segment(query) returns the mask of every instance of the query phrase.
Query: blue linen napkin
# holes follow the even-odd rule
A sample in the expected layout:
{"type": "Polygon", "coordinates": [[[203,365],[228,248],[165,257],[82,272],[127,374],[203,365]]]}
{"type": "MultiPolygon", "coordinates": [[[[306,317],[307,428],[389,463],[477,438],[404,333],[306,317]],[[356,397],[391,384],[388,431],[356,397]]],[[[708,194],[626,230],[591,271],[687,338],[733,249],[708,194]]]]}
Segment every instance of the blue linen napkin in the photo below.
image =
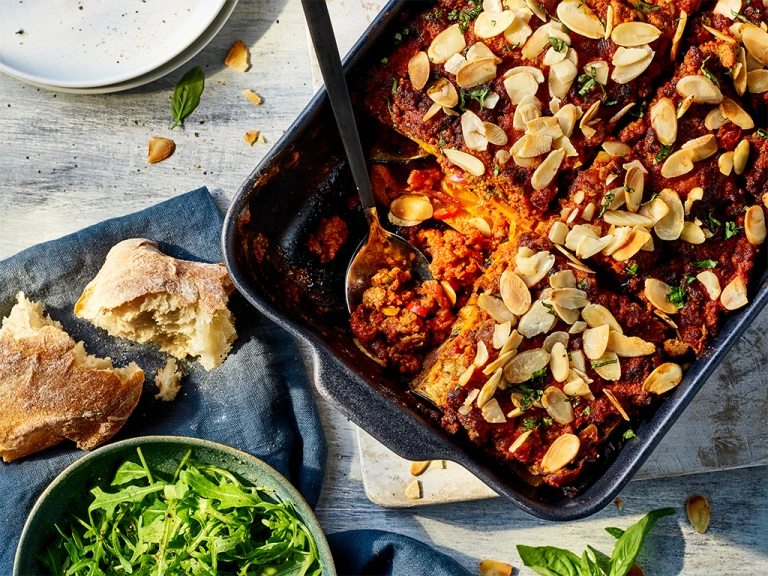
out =
{"type": "MultiPolygon", "coordinates": [[[[114,440],[145,435],[173,435],[199,437],[232,446],[261,458],[289,479],[313,508],[318,501],[325,469],[327,448],[320,420],[300,354],[291,337],[256,311],[237,292],[231,296],[230,307],[235,315],[239,337],[227,361],[210,373],[194,362],[180,362],[186,374],[175,402],[157,401],[153,376],[169,357],[154,347],[114,338],[73,314],[73,308],[84,287],[96,275],[111,247],[126,238],[141,237],[157,241],[162,251],[174,257],[205,262],[222,262],[220,239],[223,217],[204,187],[134,214],[112,219],[60,239],[34,246],[0,263],[0,318],[7,316],[20,289],[32,300],[41,301],[51,318],[60,321],[74,340],[84,340],[89,353],[111,357],[117,367],[135,360],[145,371],[144,391],[137,408],[114,440]]],[[[452,560],[407,537],[371,531],[361,531],[334,538],[333,553],[339,564],[339,574],[376,574],[397,576],[424,573],[445,576],[467,573],[452,560]],[[412,571],[415,566],[425,566],[425,570],[412,571]]],[[[0,492],[5,498],[0,510],[0,575],[11,574],[15,552],[23,524],[37,497],[57,474],[84,454],[67,441],[40,453],[7,464],[0,462],[0,492]]]]}

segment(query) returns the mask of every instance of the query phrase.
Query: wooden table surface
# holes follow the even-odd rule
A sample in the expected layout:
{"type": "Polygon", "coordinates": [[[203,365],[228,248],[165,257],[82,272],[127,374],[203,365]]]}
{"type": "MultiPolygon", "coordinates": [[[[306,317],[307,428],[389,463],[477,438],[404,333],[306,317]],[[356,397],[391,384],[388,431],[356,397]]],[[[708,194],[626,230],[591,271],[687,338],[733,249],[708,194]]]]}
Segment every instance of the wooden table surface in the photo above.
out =
{"type": "MultiPolygon", "coordinates": [[[[107,218],[129,213],[205,184],[223,209],[244,179],[307,103],[313,93],[306,34],[299,0],[241,0],[229,22],[215,40],[183,70],[143,88],[113,95],[77,96],[42,91],[5,76],[0,76],[0,259],[38,242],[52,239],[107,218]],[[202,103],[183,128],[170,131],[169,99],[176,81],[192,65],[202,65],[207,78],[202,103]],[[253,67],[246,75],[227,68],[222,63],[231,44],[241,38],[251,49],[253,67]],[[178,147],[171,159],[152,166],[146,164],[146,144],[151,136],[171,137],[178,147]],[[241,137],[249,130],[260,130],[268,142],[248,147],[241,137]],[[239,93],[248,87],[262,96],[265,103],[255,107],[239,93]]],[[[533,519],[500,499],[403,510],[386,510],[370,503],[364,495],[353,425],[318,398],[330,449],[326,479],[317,513],[326,532],[365,528],[389,530],[412,536],[447,553],[473,571],[481,558],[492,557],[520,567],[514,544],[563,546],[580,553],[587,543],[609,553],[613,538],[603,531],[604,526],[626,527],[650,509],[669,505],[679,509],[676,517],[665,519],[653,533],[639,562],[648,575],[768,575],[768,467],[630,483],[622,494],[623,512],[612,505],[596,516],[580,522],[558,525],[533,519]],[[708,496],[712,507],[712,523],[706,535],[693,532],[683,511],[686,498],[695,492],[708,496]]]]}

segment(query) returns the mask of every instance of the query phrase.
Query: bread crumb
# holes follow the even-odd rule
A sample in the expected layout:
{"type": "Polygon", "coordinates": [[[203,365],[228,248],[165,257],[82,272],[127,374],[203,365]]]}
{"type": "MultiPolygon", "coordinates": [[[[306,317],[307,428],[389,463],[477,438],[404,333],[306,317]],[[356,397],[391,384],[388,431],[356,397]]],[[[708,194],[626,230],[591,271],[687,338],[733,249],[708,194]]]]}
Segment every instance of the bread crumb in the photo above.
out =
{"type": "Polygon", "coordinates": [[[176,397],[181,388],[180,383],[183,374],[174,358],[170,358],[162,368],[157,371],[155,378],[155,383],[158,387],[159,393],[154,397],[163,401],[173,401],[176,397]]]}
{"type": "Polygon", "coordinates": [[[422,491],[421,482],[418,480],[414,480],[405,488],[405,495],[410,499],[422,499],[422,491]]]}
{"type": "Polygon", "coordinates": [[[259,132],[258,130],[254,130],[246,133],[243,138],[250,146],[253,146],[259,136],[259,132]]]}
{"type": "Polygon", "coordinates": [[[248,89],[241,91],[241,94],[245,96],[251,102],[256,105],[262,105],[262,98],[252,91],[248,89]]]}
{"type": "Polygon", "coordinates": [[[231,48],[225,60],[226,65],[245,73],[250,67],[249,60],[249,51],[242,41],[238,40],[231,48]]]}

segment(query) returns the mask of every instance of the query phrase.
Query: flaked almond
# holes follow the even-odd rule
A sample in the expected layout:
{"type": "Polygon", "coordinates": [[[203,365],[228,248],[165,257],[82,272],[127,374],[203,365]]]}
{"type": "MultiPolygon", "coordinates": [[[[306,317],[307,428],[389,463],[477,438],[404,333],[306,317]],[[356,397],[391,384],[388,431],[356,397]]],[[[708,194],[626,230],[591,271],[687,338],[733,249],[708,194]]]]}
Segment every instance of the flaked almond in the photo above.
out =
{"type": "Polygon", "coordinates": [[[150,139],[148,149],[148,163],[152,164],[160,162],[170,157],[175,152],[175,143],[170,139],[159,137],[154,137],[150,139]]]}
{"type": "Polygon", "coordinates": [[[717,130],[729,122],[728,118],[723,115],[720,107],[712,109],[705,118],[705,126],[708,130],[715,131],[717,130]]]}
{"type": "Polygon", "coordinates": [[[750,93],[763,93],[768,92],[768,70],[764,69],[759,69],[748,72],[746,76],[747,80],[747,86],[750,93]]]}
{"type": "Polygon", "coordinates": [[[719,14],[734,21],[734,15],[740,13],[742,6],[742,0],[718,0],[713,10],[714,14],[719,14]]]}
{"type": "Polygon", "coordinates": [[[592,361],[591,366],[599,376],[605,380],[612,381],[618,381],[621,377],[621,367],[618,355],[613,351],[606,351],[602,356],[592,361]]]}
{"type": "Polygon", "coordinates": [[[458,377],[458,385],[462,386],[466,385],[470,380],[474,374],[476,367],[473,363],[458,377]]]}
{"type": "Polygon", "coordinates": [[[564,244],[569,230],[568,226],[562,222],[556,221],[552,226],[549,231],[548,238],[555,244],[564,244]]]}
{"type": "Polygon", "coordinates": [[[483,122],[483,127],[484,131],[483,134],[485,138],[489,143],[499,146],[502,146],[508,143],[508,137],[505,131],[497,125],[489,122],[483,122]]]}
{"type": "Polygon", "coordinates": [[[676,191],[670,188],[665,188],[660,192],[659,197],[668,207],[668,213],[654,225],[654,231],[661,240],[670,241],[678,239],[682,232],[684,225],[684,208],[679,196],[676,191]]]}
{"type": "MultiPolygon", "coordinates": [[[[551,97],[561,99],[566,97],[578,73],[578,69],[575,63],[568,59],[566,59],[550,67],[548,78],[548,88],[551,97]]],[[[569,54],[575,54],[574,50],[569,48],[569,54]]]]}
{"type": "Polygon", "coordinates": [[[623,262],[628,260],[634,256],[647,245],[647,243],[652,241],[651,235],[648,231],[641,227],[637,227],[629,233],[628,241],[612,253],[612,258],[619,262],[623,262]]]}
{"type": "Polygon", "coordinates": [[[714,83],[704,76],[700,75],[692,75],[684,77],[677,82],[676,89],[681,96],[686,97],[691,96],[693,102],[703,104],[719,104],[723,98],[722,92],[714,83]]]}
{"type": "Polygon", "coordinates": [[[679,311],[676,306],[667,299],[671,291],[671,287],[667,284],[657,279],[651,278],[645,279],[644,291],[644,295],[652,305],[667,314],[675,314],[679,311]]]}
{"type": "Polygon", "coordinates": [[[658,222],[669,213],[669,207],[662,199],[657,196],[657,197],[642,205],[638,212],[640,214],[653,220],[654,224],[658,222]]]}
{"type": "Polygon", "coordinates": [[[522,342],[523,336],[515,329],[511,333],[509,338],[499,353],[502,355],[510,351],[516,350],[522,342]]]}
{"type": "Polygon", "coordinates": [[[482,161],[475,157],[467,153],[454,149],[445,148],[443,152],[450,162],[475,176],[482,176],[485,171],[485,167],[482,161]]]}
{"type": "Polygon", "coordinates": [[[667,158],[662,166],[661,175],[665,178],[673,178],[681,176],[693,170],[693,153],[689,150],[685,150],[681,149],[673,153],[667,158]]]}
{"type": "Polygon", "coordinates": [[[555,342],[552,347],[550,361],[550,369],[555,380],[559,382],[564,382],[567,378],[570,370],[567,350],[566,349],[562,342],[555,342]]]}
{"type": "Polygon", "coordinates": [[[724,308],[728,310],[735,310],[742,307],[748,303],[746,284],[741,276],[738,276],[728,284],[723,290],[720,296],[720,301],[724,308]]]}
{"type": "Polygon", "coordinates": [[[589,303],[586,292],[576,288],[561,288],[552,291],[549,300],[552,303],[567,309],[572,310],[583,308],[585,306],[589,303]]]}
{"type": "Polygon", "coordinates": [[[414,89],[419,90],[423,89],[429,79],[430,73],[430,64],[428,56],[424,51],[420,51],[408,61],[408,72],[411,83],[414,89]]]}
{"type": "Polygon", "coordinates": [[[466,51],[466,60],[471,61],[487,59],[494,59],[497,64],[501,63],[502,59],[497,57],[489,47],[484,43],[480,42],[476,42],[466,51]]]}
{"type": "Polygon", "coordinates": [[[543,458],[541,464],[542,471],[547,474],[557,471],[564,467],[573,461],[578,454],[580,447],[580,441],[577,435],[571,434],[563,434],[556,439],[550,446],[543,458]]]}
{"type": "Polygon", "coordinates": [[[677,25],[676,30],[674,35],[670,52],[670,60],[675,61],[678,52],[681,39],[682,39],[687,22],[688,17],[685,10],[680,10],[680,14],[677,25]]]}
{"type": "Polygon", "coordinates": [[[444,67],[445,71],[455,75],[458,71],[458,69],[468,60],[462,53],[455,54],[444,63],[444,67]]]}
{"type": "Polygon", "coordinates": [[[502,323],[509,321],[513,327],[517,322],[517,317],[511,313],[502,300],[493,296],[484,293],[479,295],[477,300],[478,306],[497,322],[502,323]]]}
{"type": "MultiPolygon", "coordinates": [[[[479,570],[482,576],[511,576],[513,568],[511,565],[495,560],[486,559],[481,561],[479,566],[479,570]]],[[[511,449],[510,447],[510,452],[515,452],[511,449]]]]}
{"type": "Polygon", "coordinates": [[[560,167],[565,156],[565,151],[561,149],[551,151],[547,157],[534,172],[531,178],[531,185],[536,190],[542,190],[549,186],[557,174],[560,167]]]}
{"type": "Polygon", "coordinates": [[[570,30],[582,36],[592,39],[602,39],[606,34],[606,30],[603,24],[586,3],[576,0],[566,0],[559,3],[557,7],[557,14],[562,23],[570,30]]]}
{"type": "Polygon", "coordinates": [[[481,367],[485,365],[489,359],[489,355],[486,344],[482,341],[478,341],[476,349],[476,354],[473,362],[476,367],[481,367]]]}
{"type": "Polygon", "coordinates": [[[503,375],[508,382],[512,384],[520,384],[530,379],[534,372],[538,372],[549,365],[550,358],[550,354],[542,348],[538,348],[519,353],[507,363],[503,371],[503,375]]]}
{"type": "Polygon", "coordinates": [[[607,140],[602,142],[602,147],[606,152],[612,156],[617,157],[622,157],[627,155],[630,151],[630,147],[626,144],[622,142],[616,141],[611,141],[607,140]]]}
{"type": "Polygon", "coordinates": [[[497,400],[494,398],[484,405],[481,410],[485,421],[492,424],[502,424],[506,422],[506,419],[497,400]]]}
{"type": "Polygon", "coordinates": [[[530,435],[533,430],[526,430],[519,436],[515,440],[510,447],[509,450],[510,453],[515,453],[525,442],[530,435]]]}
{"type": "Polygon", "coordinates": [[[676,387],[681,382],[683,374],[682,369],[678,364],[668,362],[660,365],[647,377],[643,384],[643,391],[650,392],[656,394],[663,394],[676,387]]]}
{"type": "Polygon", "coordinates": [[[625,175],[624,187],[625,193],[625,201],[627,209],[632,212],[637,212],[642,201],[644,186],[644,174],[640,167],[634,165],[629,167],[625,175]]]}
{"type": "Polygon", "coordinates": [[[390,212],[395,216],[403,220],[414,221],[423,221],[432,217],[433,211],[432,204],[426,196],[411,194],[406,194],[395,199],[390,206],[390,212]]]}
{"type": "Polygon", "coordinates": [[[523,257],[518,253],[516,260],[518,268],[517,272],[521,275],[524,282],[530,288],[536,285],[540,280],[544,278],[551,269],[555,262],[555,257],[547,251],[536,253],[529,257],[523,257]]]}
{"type": "Polygon", "coordinates": [[[738,49],[737,64],[738,70],[734,75],[734,86],[740,97],[746,92],[747,86],[747,71],[746,52],[743,47],[739,46],[738,49]]]}
{"type": "Polygon", "coordinates": [[[673,145],[677,137],[677,121],[676,112],[673,102],[668,98],[661,98],[650,108],[650,117],[652,126],[660,143],[666,146],[673,145]]]}
{"type": "Polygon", "coordinates": [[[561,343],[564,348],[567,347],[569,340],[569,336],[567,332],[561,331],[551,333],[547,336],[541,346],[547,351],[551,353],[556,343],[561,343]]]}
{"type": "Polygon", "coordinates": [[[556,322],[557,318],[554,311],[546,306],[541,300],[536,300],[532,305],[530,310],[520,318],[518,329],[519,333],[528,338],[532,338],[540,334],[549,332],[553,327],[556,322]]]}
{"type": "Polygon", "coordinates": [[[477,230],[482,234],[487,237],[491,237],[492,231],[490,225],[486,219],[481,217],[474,217],[466,220],[467,223],[477,230]]]}
{"type": "Polygon", "coordinates": [[[414,480],[410,483],[409,483],[405,490],[405,494],[407,498],[412,499],[422,499],[422,489],[421,484],[419,480],[414,480]]]}
{"type": "Polygon", "coordinates": [[[432,105],[422,119],[425,122],[429,120],[433,117],[444,107],[437,103],[433,103],[432,105]]]}
{"type": "Polygon", "coordinates": [[[573,130],[582,114],[581,109],[569,103],[561,107],[553,116],[558,120],[562,133],[567,137],[571,137],[573,130]]]}
{"type": "Polygon", "coordinates": [[[528,72],[521,72],[510,76],[505,79],[503,83],[506,91],[513,104],[517,105],[527,96],[535,96],[538,90],[538,83],[534,75],[528,72]]]}
{"type": "Polygon", "coordinates": [[[483,408],[488,402],[490,402],[496,392],[501,381],[502,373],[502,369],[497,369],[494,373],[482,387],[476,401],[476,403],[479,408],[483,408]]]}
{"type": "Polygon", "coordinates": [[[696,200],[702,200],[703,196],[703,189],[700,187],[696,187],[690,190],[686,198],[685,205],[685,213],[687,216],[690,212],[693,204],[696,200]]]}
{"type": "Polygon", "coordinates": [[[686,508],[688,519],[692,526],[698,533],[702,534],[706,532],[710,523],[710,519],[711,515],[709,503],[705,497],[700,495],[693,495],[686,501],[686,508]]]}
{"type": "Polygon", "coordinates": [[[754,128],[754,122],[751,117],[740,105],[730,98],[724,97],[719,106],[721,112],[723,116],[741,128],[747,130],[754,128]]]}
{"type": "Polygon", "coordinates": [[[583,346],[584,352],[589,359],[594,360],[601,357],[605,352],[609,343],[610,329],[606,324],[598,327],[585,330],[583,334],[583,346]]]}
{"type": "Polygon", "coordinates": [[[259,135],[259,131],[258,130],[254,130],[246,133],[243,138],[249,145],[249,146],[253,146],[253,145],[256,141],[259,135]]]}
{"type": "Polygon", "coordinates": [[[509,338],[511,331],[512,323],[508,321],[496,325],[494,329],[494,333],[493,337],[492,344],[495,349],[501,349],[509,338]]]}
{"type": "Polygon", "coordinates": [[[510,153],[506,150],[497,150],[495,157],[498,163],[502,166],[508,162],[511,157],[510,153]]]}
{"type": "Polygon", "coordinates": [[[686,221],[684,223],[682,231],[680,235],[680,240],[696,245],[705,243],[706,237],[702,228],[702,227],[694,222],[686,221]]]}
{"type": "Polygon", "coordinates": [[[603,218],[606,223],[618,226],[638,226],[650,227],[654,225],[654,221],[650,218],[639,214],[620,210],[606,210],[603,216],[603,218]]]}
{"type": "Polygon", "coordinates": [[[562,30],[562,26],[554,22],[550,22],[543,25],[536,29],[528,38],[526,42],[523,46],[521,52],[523,59],[527,60],[531,60],[537,57],[545,51],[550,45],[549,39],[553,29],[557,29],[562,30]]]}
{"type": "Polygon", "coordinates": [[[718,149],[718,145],[717,140],[714,134],[709,134],[687,141],[682,145],[681,150],[686,150],[691,152],[691,157],[692,161],[697,162],[710,157],[716,153],[718,149]]]}
{"type": "Polygon", "coordinates": [[[614,352],[620,357],[626,357],[628,358],[646,356],[652,354],[656,351],[655,345],[638,337],[629,337],[619,333],[611,331],[609,337],[607,349],[614,352]]]}
{"type": "Polygon", "coordinates": [[[555,273],[550,276],[550,285],[553,290],[568,288],[576,288],[577,282],[574,273],[570,270],[562,270],[555,273]]]}
{"type": "Polygon", "coordinates": [[[588,304],[581,312],[582,317],[590,328],[597,328],[601,326],[607,325],[611,330],[623,335],[623,329],[608,308],[599,304],[588,304]]]}
{"type": "Polygon", "coordinates": [[[573,408],[568,398],[562,390],[554,385],[546,388],[541,398],[541,402],[550,417],[556,422],[560,424],[568,424],[573,421],[574,417],[573,408]]]}
{"type": "Polygon", "coordinates": [[[513,127],[515,130],[526,131],[528,122],[541,116],[541,102],[534,96],[529,95],[523,98],[520,103],[516,108],[513,118],[513,127]]]}
{"type": "Polygon", "coordinates": [[[499,13],[483,11],[477,18],[474,23],[474,33],[476,37],[484,39],[492,38],[501,34],[512,24],[515,19],[515,13],[510,10],[505,10],[499,13]]]}
{"type": "Polygon", "coordinates": [[[463,88],[470,88],[490,81],[496,78],[497,74],[497,65],[494,58],[469,61],[460,66],[456,74],[456,81],[459,86],[463,88]]]}
{"type": "Polygon", "coordinates": [[[658,39],[661,35],[661,31],[651,24],[637,21],[632,21],[619,24],[612,29],[611,38],[616,45],[627,47],[633,47],[648,44],[658,39]]]}
{"type": "Polygon", "coordinates": [[[241,91],[241,94],[247,98],[251,102],[256,105],[262,105],[262,98],[252,91],[248,89],[245,90],[241,91]]]}
{"type": "Polygon", "coordinates": [[[557,118],[549,116],[539,117],[526,122],[526,127],[527,135],[546,136],[553,139],[558,138],[564,134],[557,118]]]}
{"type": "Polygon", "coordinates": [[[474,112],[467,110],[461,115],[462,134],[465,144],[469,149],[483,151],[487,149],[488,141],[484,135],[485,130],[483,122],[474,112]]]}
{"type": "Polygon", "coordinates": [[[464,35],[458,23],[449,27],[436,36],[432,41],[427,52],[430,61],[435,64],[442,64],[448,61],[453,55],[462,51],[466,46],[464,35]]]}
{"type": "Polygon", "coordinates": [[[508,268],[501,275],[499,287],[500,292],[503,302],[512,313],[518,316],[525,314],[531,308],[531,295],[529,290],[524,281],[516,274],[508,268]]]}
{"type": "Polygon", "coordinates": [[[690,107],[693,102],[693,96],[689,95],[682,100],[678,105],[677,116],[678,119],[682,118],[687,111],[690,107]]]}
{"type": "MultiPolygon", "coordinates": [[[[510,360],[517,354],[517,350],[511,350],[499,355],[496,359],[488,364],[483,370],[483,374],[490,375],[494,373],[499,369],[503,369],[510,360]]],[[[500,388],[502,385],[500,382],[500,388]]]]}
{"type": "Polygon", "coordinates": [[[765,215],[761,206],[756,205],[749,208],[745,214],[744,227],[746,236],[749,242],[754,245],[760,245],[766,240],[766,228],[765,215]]]}
{"type": "Polygon", "coordinates": [[[734,150],[733,165],[734,171],[737,175],[741,175],[745,169],[749,158],[750,148],[748,140],[744,139],[739,142],[739,143],[734,150]]]}
{"type": "Polygon", "coordinates": [[[565,308],[556,304],[553,304],[553,309],[556,315],[562,320],[566,323],[570,325],[577,321],[579,317],[579,311],[575,309],[571,309],[565,308]]]}
{"type": "Polygon", "coordinates": [[[698,273],[696,277],[704,286],[711,300],[715,301],[719,298],[721,291],[719,280],[716,274],[709,270],[698,273]]]}
{"type": "Polygon", "coordinates": [[[436,103],[445,108],[451,108],[457,105],[459,101],[459,98],[457,90],[451,82],[444,78],[440,78],[428,88],[427,95],[436,103]]]}
{"type": "Polygon", "coordinates": [[[522,46],[532,34],[532,30],[526,21],[521,18],[516,18],[508,28],[504,32],[504,36],[508,43],[513,46],[522,46]]]}
{"type": "Polygon", "coordinates": [[[613,123],[617,122],[633,108],[636,103],[632,102],[623,107],[613,116],[609,119],[608,123],[613,123]]]}
{"type": "Polygon", "coordinates": [[[566,383],[563,388],[563,392],[569,396],[573,396],[588,397],[593,395],[586,381],[582,378],[577,376],[566,383]]]}
{"type": "Polygon", "coordinates": [[[765,66],[768,66],[768,33],[753,24],[745,24],[741,29],[741,40],[752,57],[765,66]]]}
{"type": "Polygon", "coordinates": [[[614,15],[614,11],[613,6],[609,4],[606,13],[605,30],[604,39],[609,39],[613,29],[614,15]]]}
{"type": "Polygon", "coordinates": [[[614,54],[612,58],[612,63],[614,67],[630,66],[639,62],[647,57],[650,51],[648,47],[642,46],[644,47],[637,47],[631,48],[619,47],[614,54]]]}
{"type": "Polygon", "coordinates": [[[604,389],[603,391],[605,395],[614,406],[625,421],[630,421],[630,418],[622,405],[612,392],[608,389],[604,389]]]}
{"type": "Polygon", "coordinates": [[[424,473],[427,469],[431,461],[426,461],[417,461],[411,462],[410,467],[410,474],[413,476],[418,476],[424,473]]]}
{"type": "Polygon", "coordinates": [[[242,41],[238,40],[231,48],[225,60],[225,65],[233,68],[241,72],[245,72],[250,68],[249,59],[249,52],[246,46],[242,41]]]}
{"type": "Polygon", "coordinates": [[[578,370],[583,374],[586,370],[586,364],[584,352],[580,350],[576,350],[571,352],[570,365],[572,369],[578,370]]]}

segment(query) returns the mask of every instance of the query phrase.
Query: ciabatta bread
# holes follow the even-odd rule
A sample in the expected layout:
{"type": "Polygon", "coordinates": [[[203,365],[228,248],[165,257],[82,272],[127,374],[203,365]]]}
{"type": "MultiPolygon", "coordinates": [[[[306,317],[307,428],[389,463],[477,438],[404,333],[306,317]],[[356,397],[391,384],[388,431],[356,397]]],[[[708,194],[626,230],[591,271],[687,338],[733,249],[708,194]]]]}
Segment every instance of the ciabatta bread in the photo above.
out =
{"type": "Polygon", "coordinates": [[[87,355],[83,342],[76,343],[62,328],[60,323],[45,316],[42,305],[31,301],[19,292],[16,304],[0,329],[0,457],[7,462],[47,448],[67,439],[75,441],[80,449],[91,449],[106,441],[119,431],[137,404],[141,394],[144,377],[143,372],[134,362],[123,368],[113,368],[111,359],[87,355]]]}
{"type": "Polygon", "coordinates": [[[85,289],[75,308],[75,314],[106,330],[109,334],[143,343],[153,343],[176,358],[197,357],[205,369],[211,370],[223,362],[237,336],[233,316],[227,307],[228,299],[234,288],[223,264],[198,263],[172,258],[160,252],[156,243],[145,239],[130,239],[119,243],[111,249],[101,270],[85,289]]]}

